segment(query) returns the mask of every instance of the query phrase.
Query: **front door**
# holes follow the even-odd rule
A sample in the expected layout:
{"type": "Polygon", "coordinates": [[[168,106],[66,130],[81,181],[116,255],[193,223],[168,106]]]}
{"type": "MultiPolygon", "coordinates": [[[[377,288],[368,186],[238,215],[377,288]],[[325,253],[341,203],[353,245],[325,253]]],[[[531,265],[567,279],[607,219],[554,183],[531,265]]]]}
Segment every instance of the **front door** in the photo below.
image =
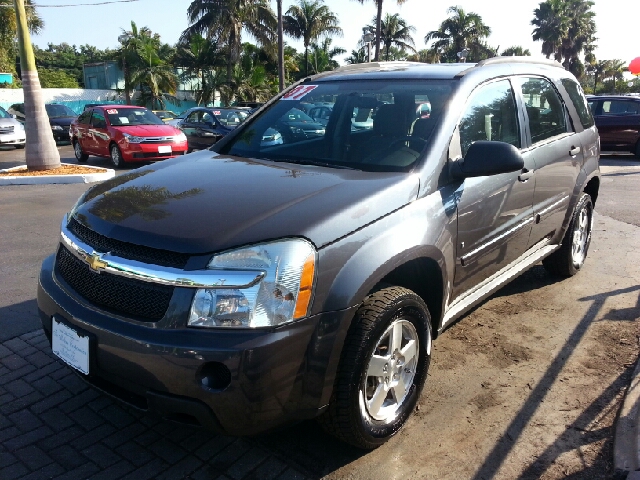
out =
{"type": "MultiPolygon", "coordinates": [[[[527,152],[523,152],[525,166],[522,171],[465,179],[458,189],[458,230],[457,259],[453,289],[453,299],[515,260],[526,250],[533,221],[532,204],[535,184],[531,174],[534,169],[534,160],[527,152]]],[[[464,156],[473,141],[486,140],[502,141],[521,148],[523,137],[520,126],[524,118],[522,112],[517,108],[515,96],[510,81],[504,79],[481,86],[470,98],[456,130],[450,149],[450,156],[454,159],[464,156]]]]}

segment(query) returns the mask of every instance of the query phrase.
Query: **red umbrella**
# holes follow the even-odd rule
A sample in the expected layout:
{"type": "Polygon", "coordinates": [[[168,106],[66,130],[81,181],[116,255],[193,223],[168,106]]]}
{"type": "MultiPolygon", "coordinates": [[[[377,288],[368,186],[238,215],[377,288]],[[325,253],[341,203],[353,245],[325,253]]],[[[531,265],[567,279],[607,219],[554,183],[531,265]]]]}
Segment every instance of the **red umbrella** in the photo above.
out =
{"type": "Polygon", "coordinates": [[[640,57],[637,57],[631,61],[628,68],[630,72],[634,75],[640,75],[640,57]]]}

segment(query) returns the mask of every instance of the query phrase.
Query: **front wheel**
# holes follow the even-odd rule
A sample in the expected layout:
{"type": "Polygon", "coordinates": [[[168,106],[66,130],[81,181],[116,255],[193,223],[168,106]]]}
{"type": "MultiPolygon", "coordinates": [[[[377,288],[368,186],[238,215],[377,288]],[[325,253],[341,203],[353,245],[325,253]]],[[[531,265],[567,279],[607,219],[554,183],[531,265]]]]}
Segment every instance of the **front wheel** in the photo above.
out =
{"type": "Polygon", "coordinates": [[[116,168],[120,168],[123,166],[124,162],[121,152],[119,148],[116,144],[112,144],[110,148],[110,158],[112,165],[116,168]]]}
{"type": "Polygon", "coordinates": [[[77,139],[73,142],[74,152],[75,156],[78,162],[79,163],[83,163],[87,162],[89,155],[88,155],[84,153],[78,140],[77,139]]]}
{"type": "Polygon", "coordinates": [[[563,239],[561,247],[543,260],[543,265],[548,272],[554,275],[565,277],[573,276],[581,269],[585,262],[591,239],[593,212],[591,197],[584,192],[579,199],[574,211],[571,221],[563,239]]]}
{"type": "Polygon", "coordinates": [[[424,301],[412,291],[401,287],[390,287],[375,292],[366,299],[356,314],[345,343],[330,405],[319,421],[326,430],[344,441],[363,449],[373,449],[384,443],[399,431],[413,411],[425,382],[429,365],[432,338],[430,316],[424,301]]]}

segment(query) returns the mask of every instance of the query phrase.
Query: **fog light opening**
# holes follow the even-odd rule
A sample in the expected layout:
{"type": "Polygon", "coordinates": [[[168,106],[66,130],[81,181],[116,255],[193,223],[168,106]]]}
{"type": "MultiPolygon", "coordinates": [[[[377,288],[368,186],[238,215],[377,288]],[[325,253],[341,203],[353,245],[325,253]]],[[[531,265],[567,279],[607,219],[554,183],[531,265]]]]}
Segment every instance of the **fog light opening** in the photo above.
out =
{"type": "Polygon", "coordinates": [[[197,375],[197,379],[203,388],[214,390],[222,390],[228,387],[231,381],[231,373],[227,367],[224,364],[216,362],[210,362],[205,364],[204,364],[197,375]]]}

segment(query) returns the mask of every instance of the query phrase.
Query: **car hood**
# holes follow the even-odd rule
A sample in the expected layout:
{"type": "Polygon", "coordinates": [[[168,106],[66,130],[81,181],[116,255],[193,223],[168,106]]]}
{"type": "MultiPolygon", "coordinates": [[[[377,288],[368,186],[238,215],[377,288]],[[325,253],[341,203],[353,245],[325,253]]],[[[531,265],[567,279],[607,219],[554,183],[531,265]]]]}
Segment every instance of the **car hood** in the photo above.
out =
{"type": "Polygon", "coordinates": [[[285,237],[305,237],[319,247],[346,235],[407,204],[416,198],[419,185],[418,175],[398,172],[365,172],[354,170],[287,164],[218,155],[208,150],[164,161],[116,177],[88,190],[79,201],[73,212],[75,219],[97,233],[125,242],[184,253],[203,254],[285,237]]]}
{"type": "Polygon", "coordinates": [[[0,118],[0,127],[4,127],[13,126],[16,130],[21,124],[16,119],[10,118],[0,118]]]}
{"type": "Polygon", "coordinates": [[[175,136],[181,132],[174,127],[167,124],[161,125],[139,125],[117,126],[113,127],[115,130],[135,136],[139,136],[143,137],[148,136],[175,136]]]}
{"type": "Polygon", "coordinates": [[[78,117],[56,117],[52,118],[49,118],[50,125],[70,126],[69,125],[78,117]]]}

